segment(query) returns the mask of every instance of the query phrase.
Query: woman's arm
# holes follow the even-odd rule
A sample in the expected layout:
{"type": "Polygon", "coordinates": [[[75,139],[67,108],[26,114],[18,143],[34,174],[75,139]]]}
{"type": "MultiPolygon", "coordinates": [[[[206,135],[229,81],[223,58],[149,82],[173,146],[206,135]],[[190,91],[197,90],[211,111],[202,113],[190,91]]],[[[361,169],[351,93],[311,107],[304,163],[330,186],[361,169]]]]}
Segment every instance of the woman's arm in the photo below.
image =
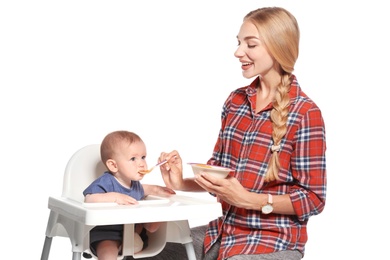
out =
{"type": "MultiPolygon", "coordinates": [[[[260,194],[246,190],[242,185],[236,178],[232,177],[228,177],[225,179],[221,179],[211,176],[206,173],[203,173],[195,178],[196,182],[202,187],[209,192],[216,195],[220,199],[226,202],[231,205],[241,208],[256,210],[261,210],[262,206],[266,205],[268,201],[268,193],[260,194]]],[[[285,194],[283,195],[273,195],[273,213],[282,214],[295,215],[295,213],[289,194],[285,194]]]]}

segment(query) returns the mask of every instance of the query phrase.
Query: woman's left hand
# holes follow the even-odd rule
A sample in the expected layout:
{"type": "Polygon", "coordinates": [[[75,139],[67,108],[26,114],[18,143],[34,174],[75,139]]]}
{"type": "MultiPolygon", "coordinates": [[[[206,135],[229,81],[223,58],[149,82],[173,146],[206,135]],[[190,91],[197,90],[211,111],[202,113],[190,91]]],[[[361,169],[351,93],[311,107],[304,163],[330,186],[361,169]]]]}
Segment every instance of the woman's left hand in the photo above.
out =
{"type": "Polygon", "coordinates": [[[241,184],[236,178],[229,176],[224,179],[216,178],[204,172],[199,175],[195,176],[195,181],[202,187],[207,191],[216,195],[220,199],[232,205],[239,207],[246,207],[247,203],[246,197],[245,195],[249,193],[241,184]]]}

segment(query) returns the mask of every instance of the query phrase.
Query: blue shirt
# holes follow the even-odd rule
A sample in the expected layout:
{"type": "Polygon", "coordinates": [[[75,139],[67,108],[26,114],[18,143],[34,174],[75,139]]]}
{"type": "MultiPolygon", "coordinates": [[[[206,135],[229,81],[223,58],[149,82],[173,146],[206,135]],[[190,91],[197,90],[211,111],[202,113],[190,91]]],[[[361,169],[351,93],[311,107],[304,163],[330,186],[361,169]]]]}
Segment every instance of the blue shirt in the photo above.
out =
{"type": "Polygon", "coordinates": [[[132,197],[137,200],[140,200],[144,198],[144,190],[142,184],[138,181],[132,181],[130,189],[122,186],[112,174],[108,172],[104,172],[104,174],[91,183],[83,192],[83,195],[86,196],[87,194],[104,193],[112,192],[116,192],[128,195],[132,197]]]}

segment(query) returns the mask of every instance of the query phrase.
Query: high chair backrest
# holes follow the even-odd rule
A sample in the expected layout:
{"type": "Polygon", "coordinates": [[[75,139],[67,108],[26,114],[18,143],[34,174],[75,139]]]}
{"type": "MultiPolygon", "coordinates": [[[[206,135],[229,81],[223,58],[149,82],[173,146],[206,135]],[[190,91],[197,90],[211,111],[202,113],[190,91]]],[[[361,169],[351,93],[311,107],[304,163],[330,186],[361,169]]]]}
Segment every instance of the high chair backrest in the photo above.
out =
{"type": "Polygon", "coordinates": [[[100,144],[93,144],[84,147],[75,152],[68,162],[64,174],[62,196],[71,199],[82,202],[84,201],[84,197],[83,192],[85,188],[97,178],[104,173],[106,169],[104,165],[101,161],[100,152],[100,144]]]}

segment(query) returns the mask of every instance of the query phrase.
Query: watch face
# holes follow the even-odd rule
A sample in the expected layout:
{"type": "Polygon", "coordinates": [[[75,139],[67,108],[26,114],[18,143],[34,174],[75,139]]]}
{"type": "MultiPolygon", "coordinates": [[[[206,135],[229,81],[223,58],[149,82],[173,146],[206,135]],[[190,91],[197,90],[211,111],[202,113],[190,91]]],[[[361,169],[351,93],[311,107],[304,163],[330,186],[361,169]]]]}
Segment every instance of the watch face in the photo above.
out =
{"type": "Polygon", "coordinates": [[[262,213],[264,214],[268,214],[272,212],[273,210],[273,209],[272,205],[268,204],[266,206],[265,204],[262,208],[262,213]]]}

